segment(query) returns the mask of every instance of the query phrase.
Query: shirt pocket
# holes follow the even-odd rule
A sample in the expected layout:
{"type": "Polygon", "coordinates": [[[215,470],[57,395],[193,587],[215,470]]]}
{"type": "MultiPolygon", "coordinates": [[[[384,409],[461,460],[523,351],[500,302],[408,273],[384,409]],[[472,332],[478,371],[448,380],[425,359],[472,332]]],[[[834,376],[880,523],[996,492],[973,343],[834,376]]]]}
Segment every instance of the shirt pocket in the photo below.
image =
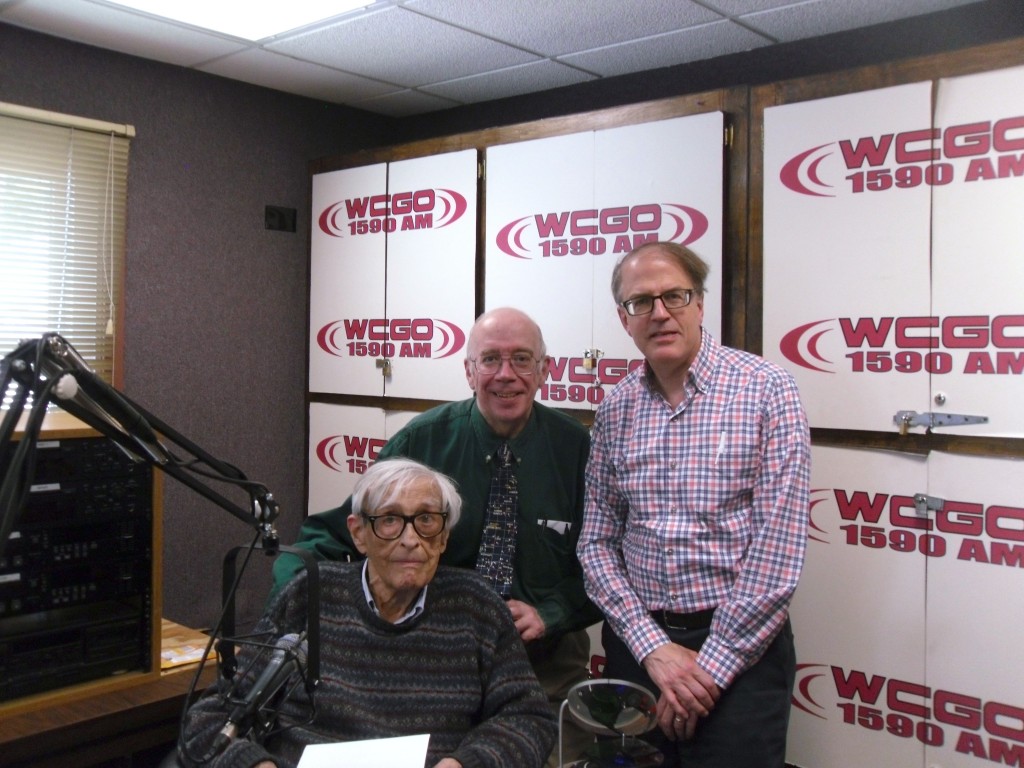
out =
{"type": "Polygon", "coordinates": [[[749,510],[760,464],[759,442],[756,428],[740,428],[729,430],[723,430],[720,434],[715,453],[711,459],[712,471],[709,484],[711,496],[709,500],[709,511],[721,526],[732,527],[737,521],[729,522],[734,514],[749,510]]]}
{"type": "Polygon", "coordinates": [[[725,482],[752,485],[760,462],[759,448],[756,431],[747,429],[724,430],[720,432],[716,451],[712,462],[716,475],[725,482]]]}
{"type": "Polygon", "coordinates": [[[558,520],[551,518],[528,522],[520,520],[518,524],[526,528],[520,540],[524,547],[520,554],[521,574],[524,582],[534,588],[550,588],[552,584],[566,577],[572,571],[571,564],[575,562],[575,544],[577,532],[572,521],[558,520]]]}

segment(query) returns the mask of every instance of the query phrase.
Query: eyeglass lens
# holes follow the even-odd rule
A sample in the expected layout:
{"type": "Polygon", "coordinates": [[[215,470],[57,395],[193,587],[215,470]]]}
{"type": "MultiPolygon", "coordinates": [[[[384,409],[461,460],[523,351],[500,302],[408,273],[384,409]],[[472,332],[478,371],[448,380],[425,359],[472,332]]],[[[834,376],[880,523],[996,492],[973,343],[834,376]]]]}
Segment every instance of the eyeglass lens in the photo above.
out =
{"type": "Polygon", "coordinates": [[[398,515],[367,516],[376,535],[381,538],[390,540],[399,538],[403,533],[406,526],[411,524],[418,535],[424,538],[431,538],[439,534],[443,529],[445,521],[445,515],[441,513],[428,513],[424,512],[410,517],[398,515]]]}
{"type": "Polygon", "coordinates": [[[475,362],[476,366],[481,372],[490,374],[495,373],[500,369],[504,360],[508,360],[513,369],[521,373],[528,373],[534,370],[536,363],[536,358],[530,353],[515,353],[507,357],[490,353],[484,353],[479,356],[475,362]]]}
{"type": "Polygon", "coordinates": [[[653,312],[655,300],[660,299],[666,309],[677,309],[687,306],[690,302],[694,292],[691,288],[683,290],[672,291],[652,296],[640,296],[627,300],[622,303],[628,314],[636,316],[653,312]]]}

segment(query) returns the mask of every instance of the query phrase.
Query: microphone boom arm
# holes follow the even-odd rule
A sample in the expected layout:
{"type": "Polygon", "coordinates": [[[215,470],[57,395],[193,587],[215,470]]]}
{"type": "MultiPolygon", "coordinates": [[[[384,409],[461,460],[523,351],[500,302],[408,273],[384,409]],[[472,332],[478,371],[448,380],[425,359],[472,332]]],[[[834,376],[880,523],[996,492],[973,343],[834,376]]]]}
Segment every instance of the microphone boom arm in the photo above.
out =
{"type": "Polygon", "coordinates": [[[279,540],[274,523],[279,514],[279,506],[271,493],[264,486],[250,482],[239,470],[217,459],[136,403],[135,407],[160,435],[186,451],[215,472],[214,479],[240,484],[251,488],[252,509],[248,510],[230,500],[209,486],[197,480],[195,476],[178,463],[171,461],[155,464],[163,471],[247,524],[257,529],[261,534],[264,548],[268,554],[276,554],[279,540]]]}
{"type": "MultiPolygon", "coordinates": [[[[216,458],[99,377],[71,345],[57,333],[47,334],[40,338],[20,343],[16,349],[0,359],[0,398],[10,398],[11,407],[0,422],[0,558],[4,553],[8,538],[27,501],[34,474],[36,447],[48,405],[54,403],[114,443],[136,462],[148,462],[256,530],[262,540],[258,548],[273,557],[283,550],[300,557],[309,579],[307,622],[308,658],[304,676],[306,689],[311,695],[319,682],[319,581],[317,563],[309,551],[280,545],[275,523],[280,511],[277,501],[263,484],[249,480],[238,468],[216,458]],[[244,489],[249,494],[250,510],[228,498],[200,478],[225,483],[244,489]],[[12,439],[31,396],[31,405],[20,442],[12,439]],[[188,454],[186,459],[179,458],[167,445],[188,454]]],[[[224,564],[223,624],[228,633],[218,644],[218,656],[223,659],[222,674],[230,680],[236,670],[234,630],[235,593],[233,583],[228,583],[228,571],[234,572],[236,556],[242,550],[236,547],[229,552],[224,564]]]]}
{"type": "Polygon", "coordinates": [[[280,511],[277,502],[265,486],[247,479],[240,470],[214,457],[116,389],[100,379],[73,347],[60,335],[52,333],[35,340],[24,342],[0,361],[0,396],[5,396],[13,385],[12,406],[0,424],[0,477],[0,555],[4,549],[7,537],[24,504],[34,464],[32,454],[47,406],[52,402],[115,443],[134,460],[155,466],[256,530],[262,538],[262,547],[270,556],[277,553],[280,541],[274,524],[280,511]],[[243,487],[250,496],[250,510],[229,499],[198,477],[243,487]],[[29,444],[13,447],[13,433],[26,407],[29,393],[33,400],[23,439],[29,444]],[[170,451],[165,443],[187,452],[191,458],[183,461],[170,451]]]}

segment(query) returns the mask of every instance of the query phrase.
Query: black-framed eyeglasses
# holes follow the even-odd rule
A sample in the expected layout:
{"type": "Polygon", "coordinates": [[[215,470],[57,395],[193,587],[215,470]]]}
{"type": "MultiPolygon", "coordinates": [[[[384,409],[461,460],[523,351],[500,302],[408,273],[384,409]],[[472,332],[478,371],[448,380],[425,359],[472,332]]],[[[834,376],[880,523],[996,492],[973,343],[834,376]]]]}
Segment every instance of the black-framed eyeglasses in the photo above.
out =
{"type": "Polygon", "coordinates": [[[680,289],[670,291],[657,295],[648,295],[638,296],[624,301],[620,304],[630,316],[647,315],[653,311],[655,300],[660,299],[666,309],[679,309],[689,305],[695,293],[695,289],[680,289]]]}
{"type": "Polygon", "coordinates": [[[532,373],[536,371],[536,366],[540,361],[530,352],[516,352],[506,357],[496,353],[484,353],[472,361],[479,372],[487,374],[493,374],[499,371],[504,360],[508,360],[513,370],[519,373],[532,373]]]}
{"type": "Polygon", "coordinates": [[[396,540],[402,536],[407,525],[412,524],[415,531],[421,538],[428,539],[433,538],[442,533],[445,528],[448,517],[448,512],[421,512],[410,516],[394,514],[370,515],[363,514],[364,518],[368,521],[374,534],[379,538],[385,540],[396,540]]]}

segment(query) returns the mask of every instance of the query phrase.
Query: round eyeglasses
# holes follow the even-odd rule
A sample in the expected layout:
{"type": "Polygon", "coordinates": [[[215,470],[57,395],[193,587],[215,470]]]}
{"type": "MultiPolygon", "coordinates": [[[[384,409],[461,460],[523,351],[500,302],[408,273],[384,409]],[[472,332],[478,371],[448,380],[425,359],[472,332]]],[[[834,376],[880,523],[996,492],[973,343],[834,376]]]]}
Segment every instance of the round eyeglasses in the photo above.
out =
{"type": "Polygon", "coordinates": [[[679,309],[689,305],[696,291],[692,289],[679,289],[652,296],[648,295],[637,296],[620,303],[629,316],[645,315],[653,312],[655,300],[660,299],[666,309],[679,309]]]}
{"type": "Polygon", "coordinates": [[[502,366],[504,360],[508,360],[513,370],[519,373],[532,373],[536,371],[536,367],[539,361],[532,353],[522,352],[517,352],[505,357],[497,353],[484,353],[472,361],[479,372],[486,374],[493,374],[498,372],[502,366]]]}
{"type": "Polygon", "coordinates": [[[411,524],[416,532],[421,538],[428,539],[436,537],[444,530],[448,517],[448,512],[423,512],[410,516],[394,514],[372,515],[362,515],[369,522],[373,533],[379,538],[385,540],[396,540],[402,536],[407,525],[411,524]]]}

